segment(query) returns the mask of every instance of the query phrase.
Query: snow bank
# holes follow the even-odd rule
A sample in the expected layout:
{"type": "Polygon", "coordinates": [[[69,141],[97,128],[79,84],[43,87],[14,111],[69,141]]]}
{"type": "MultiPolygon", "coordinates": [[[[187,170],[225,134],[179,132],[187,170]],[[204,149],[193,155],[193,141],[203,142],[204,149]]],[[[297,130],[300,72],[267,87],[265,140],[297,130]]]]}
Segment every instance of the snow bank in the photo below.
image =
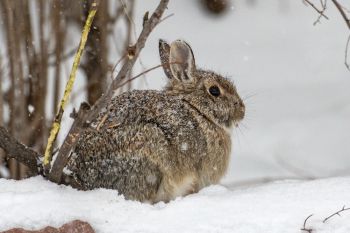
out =
{"type": "Polygon", "coordinates": [[[333,217],[326,223],[321,223],[324,218],[346,205],[350,206],[350,177],[334,178],[311,181],[281,181],[253,187],[226,187],[218,185],[209,187],[196,194],[175,200],[167,204],[163,203],[152,205],[131,201],[127,201],[115,191],[110,190],[78,191],[66,186],[53,184],[39,177],[35,177],[21,181],[0,180],[0,231],[15,227],[23,227],[29,229],[38,229],[48,225],[57,227],[69,221],[76,219],[87,221],[94,227],[97,232],[218,232],[242,232],[246,233],[279,232],[299,232],[305,218],[310,214],[314,214],[306,224],[319,232],[331,232],[341,233],[350,231],[350,211],[344,213],[340,216],[333,217]]]}

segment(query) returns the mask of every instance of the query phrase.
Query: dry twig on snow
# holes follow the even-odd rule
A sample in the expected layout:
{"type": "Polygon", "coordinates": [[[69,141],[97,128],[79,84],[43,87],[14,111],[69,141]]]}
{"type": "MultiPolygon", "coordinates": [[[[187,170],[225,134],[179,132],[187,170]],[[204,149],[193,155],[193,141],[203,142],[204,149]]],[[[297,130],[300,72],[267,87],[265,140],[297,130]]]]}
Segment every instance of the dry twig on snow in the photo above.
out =
{"type": "Polygon", "coordinates": [[[304,227],[299,230],[307,232],[310,233],[312,233],[313,229],[312,228],[308,228],[307,229],[306,224],[309,219],[310,218],[314,215],[312,214],[311,214],[306,218],[305,218],[303,226],[304,227]]]}
{"type": "Polygon", "coordinates": [[[340,213],[345,211],[350,210],[350,208],[345,208],[345,206],[343,206],[342,209],[332,214],[324,219],[323,222],[324,223],[334,216],[336,215],[340,216],[340,213]]]}
{"type": "MultiPolygon", "coordinates": [[[[325,218],[324,218],[322,222],[325,223],[330,219],[335,216],[337,215],[340,216],[340,213],[345,211],[350,210],[350,208],[346,208],[345,205],[341,209],[325,218]]],[[[305,218],[303,225],[303,226],[300,230],[305,232],[312,233],[314,229],[312,228],[306,227],[307,222],[313,215],[314,214],[310,214],[309,216],[305,218]]]]}

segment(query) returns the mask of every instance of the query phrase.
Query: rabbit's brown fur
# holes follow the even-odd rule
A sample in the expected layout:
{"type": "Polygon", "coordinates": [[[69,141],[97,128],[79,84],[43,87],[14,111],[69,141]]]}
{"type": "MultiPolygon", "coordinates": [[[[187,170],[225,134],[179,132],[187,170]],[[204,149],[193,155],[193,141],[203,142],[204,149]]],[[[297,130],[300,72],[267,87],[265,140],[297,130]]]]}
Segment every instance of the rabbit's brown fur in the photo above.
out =
{"type": "Polygon", "coordinates": [[[127,92],[113,98],[108,108],[101,112],[97,118],[79,139],[68,165],[74,179],[83,189],[106,188],[116,189],[128,199],[150,202],[168,201],[180,196],[195,192],[208,185],[217,183],[227,170],[231,148],[231,141],[228,129],[234,124],[243,119],[245,110],[244,105],[236,91],[235,86],[228,80],[213,72],[196,69],[194,59],[191,48],[184,42],[178,40],[169,45],[165,41],[160,41],[160,55],[165,73],[170,80],[164,91],[138,90],[127,92]]]}

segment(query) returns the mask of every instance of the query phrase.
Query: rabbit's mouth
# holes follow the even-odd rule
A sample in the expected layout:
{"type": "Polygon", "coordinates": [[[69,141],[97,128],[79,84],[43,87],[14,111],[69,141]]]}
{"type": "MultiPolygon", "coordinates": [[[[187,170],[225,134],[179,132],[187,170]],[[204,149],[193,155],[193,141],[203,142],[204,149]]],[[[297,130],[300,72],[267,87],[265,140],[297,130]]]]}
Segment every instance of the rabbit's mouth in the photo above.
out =
{"type": "Polygon", "coordinates": [[[239,128],[239,124],[241,120],[232,120],[231,122],[227,122],[227,123],[221,125],[221,128],[225,130],[229,135],[232,133],[233,128],[239,128]]]}
{"type": "Polygon", "coordinates": [[[238,123],[239,122],[244,119],[245,113],[245,106],[243,102],[243,101],[239,100],[241,101],[235,103],[235,107],[236,107],[233,114],[233,119],[234,119],[233,121],[238,123]]]}
{"type": "Polygon", "coordinates": [[[236,119],[232,120],[231,122],[227,122],[225,125],[226,128],[229,128],[238,127],[241,120],[241,119],[238,120],[236,119]]]}
{"type": "Polygon", "coordinates": [[[231,120],[226,122],[226,127],[238,127],[240,122],[244,119],[245,113],[245,109],[244,105],[241,105],[241,107],[235,110],[230,117],[231,120]]]}

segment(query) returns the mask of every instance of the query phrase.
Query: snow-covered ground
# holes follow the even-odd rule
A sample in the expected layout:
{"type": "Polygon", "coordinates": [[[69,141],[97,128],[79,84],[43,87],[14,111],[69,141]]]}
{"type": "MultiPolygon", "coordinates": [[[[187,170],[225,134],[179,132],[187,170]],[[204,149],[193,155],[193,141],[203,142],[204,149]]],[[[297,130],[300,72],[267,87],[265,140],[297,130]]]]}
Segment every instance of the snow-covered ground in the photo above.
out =
{"type": "Polygon", "coordinates": [[[143,204],[131,201],[126,201],[113,190],[97,190],[85,192],[75,190],[71,188],[50,183],[38,177],[22,181],[0,180],[0,231],[15,227],[24,227],[28,229],[37,229],[49,225],[58,226],[75,219],[87,220],[97,232],[109,233],[136,232],[165,232],[169,233],[186,232],[204,232],[275,233],[293,233],[300,232],[305,218],[311,214],[315,214],[307,222],[306,226],[313,229],[319,233],[348,233],[350,229],[350,211],[344,212],[339,216],[335,216],[325,223],[321,223],[323,219],[340,209],[346,204],[350,204],[350,178],[332,178],[313,181],[280,181],[265,185],[239,189],[217,185],[206,188],[198,193],[183,198],[179,198],[167,204],[159,203],[155,205],[143,204]]]}
{"type": "MultiPolygon", "coordinates": [[[[98,232],[273,232],[299,232],[305,218],[310,214],[315,214],[307,223],[319,232],[350,232],[350,212],[344,212],[343,217],[336,216],[323,225],[322,219],[346,205],[350,207],[350,177],[321,179],[313,181],[286,181],[285,178],[328,177],[350,175],[350,73],[344,66],[344,52],[346,39],[349,33],[339,14],[330,2],[326,13],[330,20],[321,20],[321,24],[312,26],[318,16],[311,7],[306,7],[301,0],[259,0],[253,8],[242,0],[233,1],[233,8],[222,18],[207,17],[197,5],[197,1],[172,0],[166,14],[176,14],[160,24],[152,34],[141,55],[143,64],[148,68],[159,64],[157,39],[162,38],[171,41],[181,37],[192,45],[198,66],[217,71],[232,78],[246,103],[247,116],[240,129],[234,131],[231,165],[227,175],[220,186],[209,187],[196,194],[181,198],[167,204],[161,203],[154,206],[124,200],[113,191],[102,190],[79,192],[63,186],[58,186],[37,178],[17,182],[0,179],[0,230],[18,226],[37,229],[49,224],[56,226],[77,218],[90,222],[98,232]],[[283,179],[277,182],[257,186],[251,184],[268,179],[283,179]]],[[[139,81],[134,87],[146,89],[159,89],[165,85],[166,78],[160,69],[147,75],[147,82],[139,81]]],[[[135,21],[139,33],[144,12],[153,10],[158,1],[142,1],[138,0],[135,21]]],[[[117,61],[118,57],[111,52],[111,59],[117,61]]]]}

